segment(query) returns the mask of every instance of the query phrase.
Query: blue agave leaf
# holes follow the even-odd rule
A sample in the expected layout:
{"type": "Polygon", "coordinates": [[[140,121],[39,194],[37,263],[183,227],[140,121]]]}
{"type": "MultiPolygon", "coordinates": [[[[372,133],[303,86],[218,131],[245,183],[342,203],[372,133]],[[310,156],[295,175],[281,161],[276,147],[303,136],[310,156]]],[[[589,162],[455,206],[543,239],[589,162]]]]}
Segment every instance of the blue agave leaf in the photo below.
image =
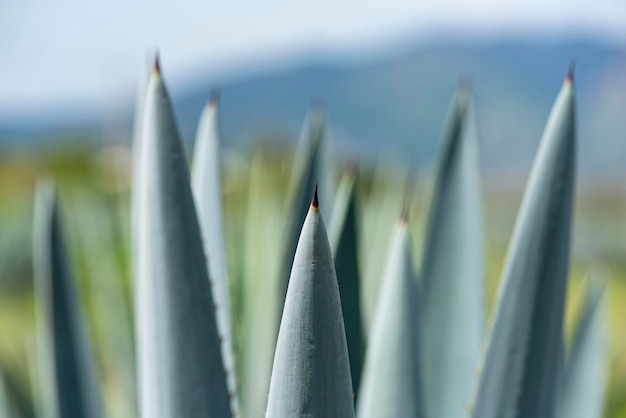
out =
{"type": "Polygon", "coordinates": [[[462,415],[470,399],[473,380],[473,372],[479,360],[481,339],[484,320],[483,303],[484,260],[479,161],[476,126],[470,90],[462,86],[452,104],[446,127],[432,203],[421,276],[423,283],[423,352],[424,378],[428,383],[425,388],[430,417],[452,417],[462,415]]]}
{"type": "Polygon", "coordinates": [[[231,399],[231,407],[234,417],[239,415],[239,399],[237,393],[237,386],[230,304],[230,298],[224,230],[223,200],[220,150],[219,113],[218,98],[213,96],[202,113],[197,132],[193,161],[192,183],[205,252],[208,262],[209,276],[211,280],[213,296],[215,301],[218,330],[222,339],[222,355],[227,375],[227,381],[229,392],[234,395],[231,399]]]}
{"type": "Polygon", "coordinates": [[[42,377],[47,381],[42,385],[46,398],[45,411],[48,416],[56,418],[73,418],[100,417],[102,413],[100,396],[96,373],[86,326],[83,321],[84,313],[72,275],[64,240],[62,225],[53,184],[47,180],[38,184],[35,203],[35,215],[33,232],[34,269],[38,307],[38,315],[43,326],[43,339],[40,347],[42,367],[46,369],[47,375],[42,377]]]}
{"type": "Polygon", "coordinates": [[[144,110],[139,171],[137,204],[138,215],[135,273],[137,353],[139,374],[140,414],[144,418],[231,417],[230,398],[227,387],[212,293],[198,220],[190,184],[189,171],[168,95],[157,64],[148,83],[144,110]]]}
{"type": "Polygon", "coordinates": [[[473,418],[519,417],[551,418],[555,416],[560,387],[559,364],[562,360],[563,340],[563,321],[569,262],[571,226],[575,179],[575,120],[574,89],[572,77],[568,76],[556,100],[546,127],[524,196],[508,252],[492,330],[473,409],[473,418]]]}
{"type": "Polygon", "coordinates": [[[364,348],[364,340],[360,299],[360,277],[358,254],[358,236],[357,203],[355,187],[356,171],[350,168],[344,175],[340,183],[334,205],[329,233],[338,282],[349,355],[353,389],[357,400],[363,364],[364,348]]]}
{"type": "Polygon", "coordinates": [[[403,218],[396,227],[392,235],[377,308],[369,338],[357,411],[359,418],[371,418],[396,417],[419,418],[425,417],[420,373],[419,342],[419,305],[415,299],[419,294],[411,260],[410,239],[406,218],[403,218]]]}
{"type": "Polygon", "coordinates": [[[341,305],[336,276],[326,231],[319,209],[316,189],[314,198],[304,223],[296,251],[279,332],[271,378],[267,412],[267,418],[298,417],[354,417],[354,407],[348,354],[341,305]]]}

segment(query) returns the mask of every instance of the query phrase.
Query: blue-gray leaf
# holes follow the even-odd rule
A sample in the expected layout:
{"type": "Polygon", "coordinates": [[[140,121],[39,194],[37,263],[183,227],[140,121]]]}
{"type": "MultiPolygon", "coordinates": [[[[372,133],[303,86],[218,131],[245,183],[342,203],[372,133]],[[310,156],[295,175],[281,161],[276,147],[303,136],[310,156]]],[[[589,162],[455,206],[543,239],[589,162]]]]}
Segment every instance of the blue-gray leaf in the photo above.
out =
{"type": "Polygon", "coordinates": [[[389,417],[408,418],[420,418],[425,417],[420,376],[418,343],[419,321],[419,307],[416,299],[419,295],[411,261],[410,238],[406,219],[402,219],[396,226],[391,239],[381,286],[381,290],[367,348],[361,389],[357,410],[359,418],[385,418],[389,417]]]}
{"type": "Polygon", "coordinates": [[[529,418],[552,418],[556,412],[560,383],[559,365],[563,348],[563,321],[569,262],[571,225],[575,178],[575,120],[574,89],[572,79],[568,76],[557,98],[548,121],[531,173],[511,240],[496,309],[495,318],[473,411],[473,418],[497,418],[504,417],[529,418]]]}
{"type": "Polygon", "coordinates": [[[271,378],[267,412],[267,418],[305,417],[334,417],[349,418],[354,416],[353,395],[346,339],[337,280],[324,224],[314,199],[304,223],[296,251],[279,332],[271,378]]]}
{"type": "Polygon", "coordinates": [[[227,381],[229,392],[233,394],[231,398],[231,408],[234,416],[239,416],[239,399],[237,393],[237,386],[232,327],[231,322],[230,298],[224,228],[219,129],[219,108],[217,98],[213,97],[206,106],[201,116],[196,137],[193,161],[192,184],[208,267],[216,309],[218,330],[222,338],[221,344],[223,360],[227,375],[227,381]]]}
{"type": "Polygon", "coordinates": [[[339,287],[350,362],[353,389],[357,400],[363,364],[364,342],[360,298],[360,283],[361,279],[358,260],[358,229],[356,192],[355,188],[356,176],[355,170],[349,169],[344,175],[340,183],[334,205],[331,224],[329,228],[329,235],[339,287]]]}
{"type": "Polygon", "coordinates": [[[135,291],[140,403],[140,415],[145,418],[231,417],[230,406],[211,290],[198,220],[191,190],[188,167],[167,91],[157,66],[149,81],[144,109],[137,198],[138,212],[135,291]]]}
{"type": "Polygon", "coordinates": [[[423,284],[423,339],[423,354],[424,380],[429,383],[424,388],[428,401],[429,417],[453,417],[463,415],[466,406],[470,399],[473,380],[473,372],[480,358],[480,348],[484,319],[483,294],[484,260],[481,197],[481,189],[477,135],[471,93],[467,87],[460,87],[451,107],[444,136],[431,209],[421,276],[423,284]]]}
{"type": "Polygon", "coordinates": [[[42,355],[41,364],[47,371],[46,381],[43,385],[45,400],[45,413],[52,418],[75,418],[100,417],[102,413],[97,377],[86,326],[83,320],[85,312],[81,305],[78,293],[73,280],[67,252],[65,246],[61,221],[53,184],[47,180],[39,183],[36,194],[33,242],[33,255],[36,290],[40,320],[43,326],[42,355]]]}

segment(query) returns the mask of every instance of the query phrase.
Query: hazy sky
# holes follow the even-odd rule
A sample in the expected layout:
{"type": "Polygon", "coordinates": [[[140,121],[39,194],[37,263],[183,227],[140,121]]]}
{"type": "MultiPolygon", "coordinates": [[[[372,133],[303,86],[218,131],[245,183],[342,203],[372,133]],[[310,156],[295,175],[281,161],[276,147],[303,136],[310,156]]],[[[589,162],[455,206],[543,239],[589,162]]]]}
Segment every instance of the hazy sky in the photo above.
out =
{"type": "Polygon", "coordinates": [[[182,83],[186,75],[206,70],[221,71],[245,62],[264,60],[301,53],[308,50],[327,51],[340,55],[346,51],[357,53],[384,49],[394,40],[410,37],[417,39],[442,30],[461,30],[476,36],[496,36],[510,32],[529,32],[538,36],[568,33],[588,33],[626,44],[626,0],[471,0],[391,0],[374,2],[367,0],[249,0],[181,0],[177,1],[111,0],[96,1],[80,0],[9,0],[0,3],[0,116],[18,115],[64,102],[97,104],[125,94],[126,90],[133,88],[153,49],[160,48],[165,75],[171,83],[182,83]]]}

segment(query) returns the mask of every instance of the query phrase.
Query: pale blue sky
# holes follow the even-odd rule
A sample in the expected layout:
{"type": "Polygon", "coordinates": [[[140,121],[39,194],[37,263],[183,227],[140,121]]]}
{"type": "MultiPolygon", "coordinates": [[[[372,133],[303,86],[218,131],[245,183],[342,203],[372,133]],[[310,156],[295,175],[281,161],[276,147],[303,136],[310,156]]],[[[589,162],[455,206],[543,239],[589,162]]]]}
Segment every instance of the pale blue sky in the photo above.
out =
{"type": "Polygon", "coordinates": [[[6,116],[22,114],[63,102],[94,104],[115,100],[134,87],[148,57],[156,47],[160,48],[166,75],[172,84],[183,83],[188,75],[203,70],[223,71],[249,61],[270,61],[277,57],[288,57],[308,50],[325,51],[340,56],[348,51],[357,54],[374,50],[384,51],[393,41],[406,36],[416,39],[446,29],[462,30],[474,36],[496,36],[512,32],[531,32],[538,36],[577,32],[588,33],[626,44],[626,2],[622,0],[473,0],[440,0],[436,1],[404,0],[371,1],[367,0],[253,0],[245,1],[229,0],[180,1],[114,0],[101,1],[75,0],[8,0],[0,3],[0,113],[6,116]]]}

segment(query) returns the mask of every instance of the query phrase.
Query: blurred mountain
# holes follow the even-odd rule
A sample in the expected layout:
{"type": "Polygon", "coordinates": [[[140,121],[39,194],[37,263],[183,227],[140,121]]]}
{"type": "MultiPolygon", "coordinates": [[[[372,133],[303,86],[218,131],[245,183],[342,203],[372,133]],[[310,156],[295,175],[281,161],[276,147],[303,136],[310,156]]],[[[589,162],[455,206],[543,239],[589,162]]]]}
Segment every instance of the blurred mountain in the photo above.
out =
{"type": "Polygon", "coordinates": [[[211,88],[219,87],[222,93],[223,131],[227,145],[239,148],[248,146],[259,137],[292,140],[297,136],[310,100],[323,99],[328,105],[334,146],[338,152],[348,155],[376,156],[384,149],[391,148],[417,163],[430,163],[437,154],[440,131],[448,106],[459,79],[470,79],[475,92],[484,166],[490,172],[527,174],[551,106],[572,60],[576,61],[576,79],[579,116],[579,166],[588,175],[612,176],[624,172],[626,156],[626,48],[591,40],[533,41],[510,39],[491,43],[456,41],[416,47],[409,51],[350,64],[320,60],[313,63],[281,68],[279,62],[273,70],[249,71],[246,76],[197,77],[186,82],[185,87],[172,92],[184,137],[189,144],[193,137],[197,120],[211,88]]]}

